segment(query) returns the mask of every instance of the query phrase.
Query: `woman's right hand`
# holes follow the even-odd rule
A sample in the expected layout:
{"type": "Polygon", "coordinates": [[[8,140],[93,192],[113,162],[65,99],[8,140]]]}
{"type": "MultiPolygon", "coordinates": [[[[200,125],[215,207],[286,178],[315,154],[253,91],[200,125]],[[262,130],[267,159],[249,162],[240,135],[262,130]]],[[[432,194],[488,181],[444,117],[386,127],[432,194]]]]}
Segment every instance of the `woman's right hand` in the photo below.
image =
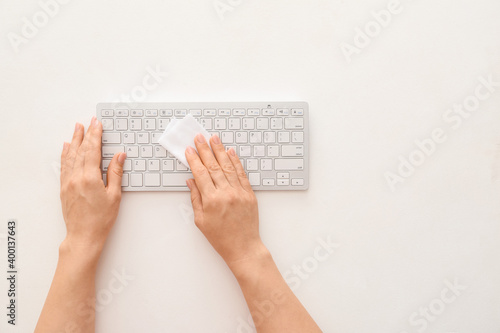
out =
{"type": "Polygon", "coordinates": [[[233,149],[226,151],[218,136],[212,136],[210,140],[211,150],[203,135],[199,134],[195,139],[195,143],[198,153],[190,146],[186,151],[186,157],[195,179],[188,180],[187,184],[191,191],[191,199],[193,207],[195,223],[213,247],[231,268],[235,264],[269,254],[260,238],[258,208],[257,200],[240,160],[233,149]]]}

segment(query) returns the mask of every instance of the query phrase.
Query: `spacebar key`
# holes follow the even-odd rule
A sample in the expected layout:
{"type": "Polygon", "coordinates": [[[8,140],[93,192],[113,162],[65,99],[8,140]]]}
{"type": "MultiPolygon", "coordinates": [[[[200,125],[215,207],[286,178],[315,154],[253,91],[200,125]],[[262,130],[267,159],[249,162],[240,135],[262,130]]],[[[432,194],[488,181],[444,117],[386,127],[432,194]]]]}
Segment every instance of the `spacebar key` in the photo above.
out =
{"type": "Polygon", "coordinates": [[[193,178],[193,177],[192,173],[166,173],[164,174],[163,175],[163,181],[162,185],[165,187],[174,187],[182,186],[187,187],[186,180],[189,179],[193,178]]]}
{"type": "Polygon", "coordinates": [[[303,170],[304,168],[304,159],[276,159],[275,162],[275,170],[303,170]]]}

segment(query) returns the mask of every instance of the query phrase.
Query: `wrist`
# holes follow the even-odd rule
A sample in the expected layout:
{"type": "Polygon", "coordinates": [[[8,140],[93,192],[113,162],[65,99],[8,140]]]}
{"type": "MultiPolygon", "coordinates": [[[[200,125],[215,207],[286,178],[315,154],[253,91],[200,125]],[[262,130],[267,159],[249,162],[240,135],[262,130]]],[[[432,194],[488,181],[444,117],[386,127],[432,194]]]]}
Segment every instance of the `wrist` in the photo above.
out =
{"type": "Polygon", "coordinates": [[[251,254],[242,259],[228,263],[227,264],[233,274],[238,280],[243,279],[251,279],[256,276],[258,276],[262,273],[275,266],[274,261],[269,251],[264,244],[260,243],[254,249],[251,254]]]}
{"type": "Polygon", "coordinates": [[[59,257],[63,260],[67,259],[81,264],[86,265],[96,266],[102,252],[103,247],[105,243],[96,242],[94,243],[82,241],[69,236],[67,236],[63,241],[59,247],[59,257]]]}

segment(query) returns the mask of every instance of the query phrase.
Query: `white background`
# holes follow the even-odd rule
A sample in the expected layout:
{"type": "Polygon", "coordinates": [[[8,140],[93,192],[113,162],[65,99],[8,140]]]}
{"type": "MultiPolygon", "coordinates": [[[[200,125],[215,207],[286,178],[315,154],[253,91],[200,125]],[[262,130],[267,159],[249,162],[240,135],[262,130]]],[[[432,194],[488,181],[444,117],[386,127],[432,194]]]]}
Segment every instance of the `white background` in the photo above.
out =
{"type": "MultiPolygon", "coordinates": [[[[467,288],[428,323],[425,332],[500,333],[500,88],[455,129],[442,118],[448,109],[474,94],[480,75],[500,81],[500,2],[493,0],[401,1],[402,12],[348,62],[341,50],[342,43],[353,44],[357,27],[364,28],[373,18],[370,13],[387,7],[388,1],[362,0],[352,1],[244,0],[220,20],[211,0],[159,1],[70,1],[16,52],[8,38],[9,33],[21,34],[24,16],[30,21],[41,10],[38,1],[0,1],[0,203],[1,234],[5,236],[7,218],[18,218],[19,297],[18,325],[7,330],[5,310],[1,310],[0,332],[29,332],[34,329],[56,266],[58,245],[66,234],[59,203],[58,163],[63,141],[70,140],[76,120],[88,124],[98,102],[115,102],[141,84],[149,66],[169,73],[157,88],[148,92],[146,101],[247,101],[302,100],[310,102],[311,178],[310,191],[290,193],[258,192],[262,236],[283,274],[313,257],[318,238],[330,237],[341,246],[299,283],[296,294],[325,332],[417,332],[425,324],[411,325],[408,318],[422,307],[437,306],[447,281],[456,281],[467,288]],[[383,175],[387,172],[397,172],[399,155],[407,157],[417,149],[414,141],[429,138],[434,128],[442,128],[448,139],[392,192],[383,175]]],[[[234,278],[194,225],[189,212],[189,194],[185,193],[124,193],[120,214],[99,265],[97,288],[104,296],[114,275],[122,270],[134,277],[97,315],[97,332],[238,332],[239,319],[247,320],[248,310],[234,278]]],[[[6,271],[5,239],[0,237],[2,271],[6,271]]],[[[7,304],[5,278],[1,278],[0,304],[7,304]]]]}

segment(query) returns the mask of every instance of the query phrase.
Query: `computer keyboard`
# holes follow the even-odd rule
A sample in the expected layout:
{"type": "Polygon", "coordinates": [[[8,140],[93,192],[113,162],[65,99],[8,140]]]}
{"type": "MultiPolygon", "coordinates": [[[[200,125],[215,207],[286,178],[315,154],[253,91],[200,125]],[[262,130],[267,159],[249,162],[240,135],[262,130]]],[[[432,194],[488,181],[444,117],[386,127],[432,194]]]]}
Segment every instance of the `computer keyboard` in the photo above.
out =
{"type": "Polygon", "coordinates": [[[211,103],[136,103],[132,104],[116,103],[101,103],[97,105],[97,116],[103,125],[102,150],[102,163],[103,179],[105,183],[107,167],[116,152],[126,152],[128,157],[125,162],[122,186],[123,191],[188,191],[186,180],[194,177],[189,170],[157,142],[172,118],[182,118],[190,113],[212,135],[217,134],[227,149],[234,148],[241,160],[254,190],[306,190],[308,186],[308,104],[304,102],[229,102],[211,103]]]}

